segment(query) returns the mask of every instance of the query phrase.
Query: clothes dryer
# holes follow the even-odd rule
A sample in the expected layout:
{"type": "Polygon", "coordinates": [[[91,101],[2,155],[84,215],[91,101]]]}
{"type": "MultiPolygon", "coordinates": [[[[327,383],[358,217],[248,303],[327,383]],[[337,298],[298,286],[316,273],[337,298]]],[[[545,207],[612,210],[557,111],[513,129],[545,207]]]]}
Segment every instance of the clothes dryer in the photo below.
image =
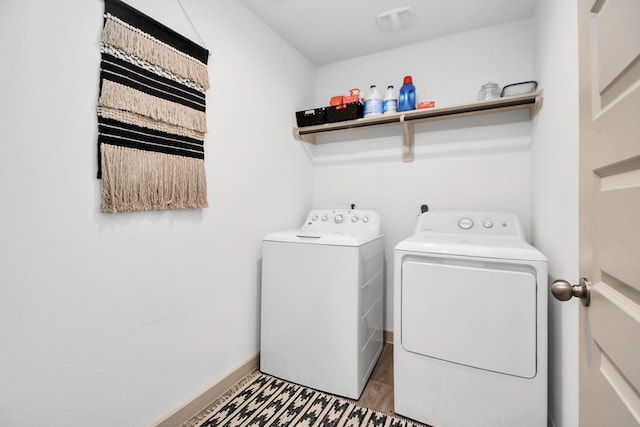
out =
{"type": "Polygon", "coordinates": [[[353,399],[358,399],[382,350],[383,342],[383,238],[380,232],[380,216],[372,211],[348,209],[311,210],[301,228],[267,234],[263,240],[260,359],[261,371],[292,382],[353,399]]]}
{"type": "Polygon", "coordinates": [[[547,425],[547,262],[545,256],[525,241],[517,216],[506,213],[478,212],[430,212],[420,215],[414,235],[397,244],[394,257],[394,394],[395,412],[422,422],[439,427],[489,426],[494,427],[543,427],[547,425]]]}

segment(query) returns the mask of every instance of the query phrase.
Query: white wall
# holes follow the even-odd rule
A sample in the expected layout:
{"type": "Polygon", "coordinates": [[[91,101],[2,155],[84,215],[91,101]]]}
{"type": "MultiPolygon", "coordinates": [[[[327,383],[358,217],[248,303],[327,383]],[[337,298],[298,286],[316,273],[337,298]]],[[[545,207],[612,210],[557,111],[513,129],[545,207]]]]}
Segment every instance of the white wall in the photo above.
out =
{"type": "MultiPolygon", "coordinates": [[[[578,268],[578,79],[576,2],[548,0],[540,0],[536,11],[535,22],[536,45],[535,62],[540,82],[545,91],[544,104],[536,121],[532,155],[533,188],[532,197],[532,235],[534,243],[549,259],[550,281],[558,278],[576,282],[579,277],[578,268]]],[[[549,411],[552,422],[556,427],[578,427],[578,300],[561,303],[550,296],[549,303],[549,411]]]]}
{"type": "MultiPolygon", "coordinates": [[[[434,210],[484,210],[509,211],[517,214],[528,232],[530,219],[531,183],[530,157],[532,124],[525,110],[494,115],[427,123],[416,126],[416,160],[411,163],[402,163],[402,129],[376,129],[320,139],[317,145],[308,147],[310,158],[315,162],[313,207],[347,207],[353,201],[359,208],[377,210],[381,214],[386,256],[385,329],[393,331],[393,248],[400,241],[413,233],[421,202],[429,201],[434,210]]],[[[524,20],[509,24],[487,28],[325,66],[318,69],[315,105],[325,105],[332,95],[343,94],[353,87],[368,88],[369,84],[401,86],[403,75],[412,74],[419,100],[433,100],[441,106],[475,101],[481,85],[490,80],[503,85],[515,82],[535,79],[533,68],[533,20],[524,20]]]]}
{"type": "MultiPolygon", "coordinates": [[[[212,87],[207,93],[209,130],[205,143],[209,209],[110,215],[99,213],[100,183],[96,178],[96,111],[103,4],[102,0],[57,2],[25,1],[0,1],[0,82],[0,195],[0,424],[4,426],[146,426],[163,417],[215,383],[258,351],[260,240],[265,232],[298,225],[311,207],[311,163],[300,145],[291,141],[292,112],[307,103],[315,69],[236,1],[183,1],[211,54],[209,70],[212,87]]],[[[198,41],[177,1],[132,0],[128,2],[198,41]]]]}
{"type": "MultiPolygon", "coordinates": [[[[109,215],[99,213],[100,182],[95,179],[97,93],[102,0],[66,2],[65,8],[51,2],[25,1],[0,3],[0,79],[3,83],[0,99],[0,230],[0,426],[78,425],[143,426],[158,420],[222,378],[258,351],[260,239],[264,232],[297,226],[310,208],[356,205],[381,212],[386,242],[387,268],[386,328],[392,330],[392,246],[412,232],[420,202],[431,201],[433,209],[496,209],[517,212],[533,242],[549,257],[552,277],[577,278],[577,93],[575,4],[541,0],[534,20],[516,22],[326,66],[316,70],[235,1],[182,0],[206,46],[211,50],[208,101],[209,134],[205,143],[210,209],[109,215]],[[358,86],[395,84],[397,91],[406,73],[414,76],[419,99],[447,105],[474,100],[480,85],[490,80],[503,84],[535,78],[545,90],[545,103],[534,124],[518,113],[418,125],[415,163],[401,163],[401,131],[389,129],[323,139],[317,146],[291,142],[292,111],[327,104],[329,97],[358,86]]],[[[556,427],[577,427],[577,305],[550,303],[551,324],[550,411],[556,427]]],[[[131,4],[196,41],[200,41],[176,1],[130,0],[131,4]]]]}

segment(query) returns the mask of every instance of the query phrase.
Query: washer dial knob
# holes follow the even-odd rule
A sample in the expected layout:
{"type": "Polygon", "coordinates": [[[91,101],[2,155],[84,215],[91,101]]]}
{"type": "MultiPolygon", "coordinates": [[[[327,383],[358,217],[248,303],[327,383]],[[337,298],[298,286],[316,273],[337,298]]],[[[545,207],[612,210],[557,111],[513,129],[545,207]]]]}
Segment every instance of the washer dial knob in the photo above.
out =
{"type": "Polygon", "coordinates": [[[324,222],[328,221],[328,215],[323,215],[321,219],[322,219],[323,223],[324,222]]]}
{"type": "Polygon", "coordinates": [[[360,218],[356,215],[353,215],[351,218],[351,222],[354,223],[356,223],[359,219],[360,218]]]}
{"type": "Polygon", "coordinates": [[[312,220],[313,222],[317,221],[319,217],[317,216],[319,215],[313,215],[312,220]]]}
{"type": "Polygon", "coordinates": [[[366,224],[367,222],[368,224],[369,220],[368,216],[364,216],[363,218],[362,216],[362,222],[366,224]]]}
{"type": "Polygon", "coordinates": [[[337,214],[334,219],[335,221],[335,223],[342,223],[344,218],[342,214],[337,214]]]}
{"type": "Polygon", "coordinates": [[[465,230],[469,229],[473,227],[473,221],[469,218],[463,218],[459,220],[458,224],[461,229],[465,229],[465,230]]]}
{"type": "Polygon", "coordinates": [[[493,228],[494,224],[490,219],[485,219],[483,223],[484,228],[491,229],[489,228],[493,228]]]}

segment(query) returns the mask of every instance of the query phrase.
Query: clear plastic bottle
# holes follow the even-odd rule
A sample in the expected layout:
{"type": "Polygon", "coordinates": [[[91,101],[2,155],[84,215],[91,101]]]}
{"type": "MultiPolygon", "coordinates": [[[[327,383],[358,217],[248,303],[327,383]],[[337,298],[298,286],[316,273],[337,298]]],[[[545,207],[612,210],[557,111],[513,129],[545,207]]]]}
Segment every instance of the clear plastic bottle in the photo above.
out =
{"type": "Polygon", "coordinates": [[[499,98],[501,93],[500,87],[495,83],[489,82],[483,85],[482,85],[478,95],[478,101],[490,100],[491,99],[499,98]]]}
{"type": "Polygon", "coordinates": [[[405,76],[404,78],[403,85],[400,90],[398,106],[397,111],[403,111],[414,110],[416,107],[416,98],[415,87],[412,82],[412,76],[405,76]]]}
{"type": "Polygon", "coordinates": [[[397,100],[393,93],[394,86],[390,84],[387,88],[387,92],[383,104],[383,114],[391,113],[395,113],[397,110],[397,100]]]}
{"type": "Polygon", "coordinates": [[[369,117],[374,116],[381,115],[383,110],[383,99],[377,89],[376,85],[371,85],[369,94],[365,97],[364,108],[364,117],[369,117]]]}

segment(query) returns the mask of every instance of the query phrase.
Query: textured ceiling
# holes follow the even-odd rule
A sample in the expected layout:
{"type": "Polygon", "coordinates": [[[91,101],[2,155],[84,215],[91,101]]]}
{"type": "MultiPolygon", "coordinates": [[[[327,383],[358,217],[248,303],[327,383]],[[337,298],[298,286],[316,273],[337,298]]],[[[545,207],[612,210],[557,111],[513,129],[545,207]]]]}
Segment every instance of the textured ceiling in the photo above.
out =
{"type": "Polygon", "coordinates": [[[379,52],[427,40],[480,28],[532,17],[538,0],[330,0],[239,0],[315,65],[324,65],[350,58],[379,52]],[[415,26],[386,34],[378,30],[375,17],[383,11],[411,6],[415,15],[415,26]]]}

